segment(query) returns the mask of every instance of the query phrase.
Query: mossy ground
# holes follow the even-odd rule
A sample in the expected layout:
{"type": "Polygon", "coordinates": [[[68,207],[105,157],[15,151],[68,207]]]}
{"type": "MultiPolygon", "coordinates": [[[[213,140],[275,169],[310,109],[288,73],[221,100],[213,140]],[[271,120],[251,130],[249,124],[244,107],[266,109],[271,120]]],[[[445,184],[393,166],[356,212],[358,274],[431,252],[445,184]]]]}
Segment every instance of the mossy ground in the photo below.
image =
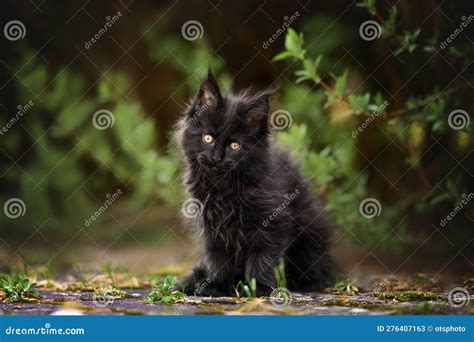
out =
{"type": "MultiPolygon", "coordinates": [[[[473,302],[458,308],[451,306],[447,299],[447,289],[438,278],[427,275],[417,275],[401,278],[378,276],[372,276],[359,281],[354,279],[343,279],[321,293],[292,293],[290,303],[282,303],[267,297],[253,298],[218,297],[212,298],[208,297],[180,296],[178,300],[165,303],[161,300],[155,302],[150,300],[150,294],[165,283],[166,275],[173,274],[179,276],[183,274],[181,269],[167,269],[145,275],[133,275],[129,273],[109,272],[102,274],[82,274],[78,276],[67,275],[58,279],[43,279],[37,274],[28,274],[30,281],[36,283],[35,294],[30,301],[10,301],[0,292],[0,312],[7,315],[14,314],[145,314],[168,315],[197,314],[224,314],[237,315],[260,314],[307,315],[366,315],[389,314],[474,314],[473,302]]],[[[460,286],[472,283],[472,279],[459,280],[460,286]]]]}

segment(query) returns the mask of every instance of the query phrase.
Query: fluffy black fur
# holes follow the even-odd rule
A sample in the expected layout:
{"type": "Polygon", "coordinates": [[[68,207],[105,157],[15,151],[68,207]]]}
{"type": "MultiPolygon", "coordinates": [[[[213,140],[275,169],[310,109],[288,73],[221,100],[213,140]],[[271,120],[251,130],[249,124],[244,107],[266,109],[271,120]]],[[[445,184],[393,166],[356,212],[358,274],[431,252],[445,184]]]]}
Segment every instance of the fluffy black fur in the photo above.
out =
{"type": "Polygon", "coordinates": [[[180,123],[181,138],[180,142],[187,168],[185,180],[190,197],[197,199],[203,204],[201,213],[196,220],[204,245],[204,257],[191,276],[185,279],[183,288],[187,294],[212,295],[235,295],[234,287],[241,280],[256,278],[258,295],[268,295],[275,286],[274,269],[282,259],[285,265],[288,290],[298,291],[316,291],[330,284],[332,264],[328,251],[330,223],[319,200],[310,195],[307,183],[303,180],[298,169],[291,161],[288,154],[280,150],[272,138],[269,128],[269,98],[275,90],[269,90],[250,96],[246,91],[237,95],[228,94],[223,96],[213,76],[210,72],[208,78],[202,84],[197,97],[190,105],[185,116],[180,123]],[[210,144],[203,141],[203,134],[210,134],[215,140],[210,144]],[[231,142],[239,142],[242,146],[237,150],[230,149],[231,142]]]}

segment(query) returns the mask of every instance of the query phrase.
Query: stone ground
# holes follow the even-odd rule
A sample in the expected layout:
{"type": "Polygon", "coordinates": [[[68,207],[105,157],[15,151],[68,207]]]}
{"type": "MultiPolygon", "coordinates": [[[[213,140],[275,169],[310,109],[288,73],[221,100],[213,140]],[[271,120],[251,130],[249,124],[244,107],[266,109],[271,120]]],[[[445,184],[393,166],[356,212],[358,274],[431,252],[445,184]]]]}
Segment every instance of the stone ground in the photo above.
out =
{"type": "Polygon", "coordinates": [[[401,278],[374,276],[364,281],[345,280],[321,293],[291,293],[291,301],[282,303],[271,298],[199,297],[187,296],[173,304],[152,304],[147,300],[148,294],[152,289],[149,284],[140,283],[134,277],[118,285],[123,291],[120,298],[111,296],[96,296],[97,290],[101,285],[110,287],[100,280],[97,284],[62,283],[54,281],[40,281],[33,295],[25,302],[10,302],[0,296],[0,314],[11,315],[63,315],[67,314],[110,315],[254,315],[262,314],[282,315],[370,315],[393,314],[474,314],[472,295],[473,279],[464,279],[458,283],[471,293],[471,298],[460,298],[461,306],[449,299],[449,288],[441,289],[439,280],[425,275],[418,275],[413,277],[401,278]]]}

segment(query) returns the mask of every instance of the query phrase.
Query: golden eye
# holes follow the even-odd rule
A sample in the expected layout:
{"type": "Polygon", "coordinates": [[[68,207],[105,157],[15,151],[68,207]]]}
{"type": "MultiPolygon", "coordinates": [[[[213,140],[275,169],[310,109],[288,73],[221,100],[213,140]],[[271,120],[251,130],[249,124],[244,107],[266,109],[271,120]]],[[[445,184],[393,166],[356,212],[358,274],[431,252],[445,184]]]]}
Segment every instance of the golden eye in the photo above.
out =
{"type": "Polygon", "coordinates": [[[239,150],[241,148],[241,144],[238,142],[233,142],[230,144],[230,148],[233,150],[239,150]]]}
{"type": "Polygon", "coordinates": [[[209,144],[213,143],[214,139],[211,135],[207,134],[204,134],[202,138],[202,139],[205,143],[209,144]]]}

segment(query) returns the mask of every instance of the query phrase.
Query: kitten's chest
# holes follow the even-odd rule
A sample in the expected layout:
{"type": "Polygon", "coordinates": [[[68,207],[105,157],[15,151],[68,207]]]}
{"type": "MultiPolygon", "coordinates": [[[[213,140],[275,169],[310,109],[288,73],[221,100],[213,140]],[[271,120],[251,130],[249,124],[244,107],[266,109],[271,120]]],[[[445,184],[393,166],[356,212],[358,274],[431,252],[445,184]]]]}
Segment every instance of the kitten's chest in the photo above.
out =
{"type": "Polygon", "coordinates": [[[203,200],[202,221],[206,228],[211,228],[214,230],[219,230],[225,227],[236,229],[243,224],[243,218],[245,214],[243,204],[234,199],[209,196],[203,200]]]}
{"type": "Polygon", "coordinates": [[[201,228],[204,234],[215,243],[221,243],[225,245],[227,249],[239,249],[246,243],[246,221],[245,219],[247,215],[246,210],[248,210],[244,204],[236,199],[222,198],[216,198],[208,197],[204,203],[201,218],[201,228]]]}

